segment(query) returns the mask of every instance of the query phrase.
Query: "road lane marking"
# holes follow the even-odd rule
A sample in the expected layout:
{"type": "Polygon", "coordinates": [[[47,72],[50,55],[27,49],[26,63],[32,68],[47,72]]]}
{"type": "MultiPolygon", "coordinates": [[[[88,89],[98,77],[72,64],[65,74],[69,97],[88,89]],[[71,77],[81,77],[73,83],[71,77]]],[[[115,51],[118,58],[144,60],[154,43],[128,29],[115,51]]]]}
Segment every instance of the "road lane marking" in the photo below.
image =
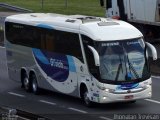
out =
{"type": "Polygon", "coordinates": [[[43,100],[39,100],[40,102],[52,105],[56,105],[56,103],[51,102],[43,100]]]}
{"type": "Polygon", "coordinates": [[[12,92],[8,92],[9,94],[20,97],[25,97],[25,95],[23,95],[16,93],[12,92]]]}
{"type": "Polygon", "coordinates": [[[160,104],[160,101],[158,101],[150,99],[144,99],[147,101],[155,103],[160,104]]]}
{"type": "Polygon", "coordinates": [[[114,120],[103,116],[101,116],[98,118],[105,120],[114,120]]]}
{"type": "MultiPolygon", "coordinates": [[[[31,120],[20,116],[17,117],[20,118],[22,120],[31,120]]],[[[13,120],[14,120],[14,119],[13,118],[13,120]]]]}
{"type": "Polygon", "coordinates": [[[87,112],[83,110],[78,109],[70,107],[67,109],[71,110],[82,113],[86,114],[87,112]]]}
{"type": "Polygon", "coordinates": [[[6,48],[4,46],[0,46],[0,48],[6,48]]]}

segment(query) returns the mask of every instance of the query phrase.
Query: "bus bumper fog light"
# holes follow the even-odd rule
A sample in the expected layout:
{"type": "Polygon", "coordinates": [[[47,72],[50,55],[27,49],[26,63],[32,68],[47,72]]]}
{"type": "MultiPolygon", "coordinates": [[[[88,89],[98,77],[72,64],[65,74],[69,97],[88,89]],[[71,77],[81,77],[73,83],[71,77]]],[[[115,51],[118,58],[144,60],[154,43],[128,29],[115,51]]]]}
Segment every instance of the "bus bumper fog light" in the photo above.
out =
{"type": "Polygon", "coordinates": [[[103,97],[103,100],[106,100],[107,98],[108,97],[103,97]]]}

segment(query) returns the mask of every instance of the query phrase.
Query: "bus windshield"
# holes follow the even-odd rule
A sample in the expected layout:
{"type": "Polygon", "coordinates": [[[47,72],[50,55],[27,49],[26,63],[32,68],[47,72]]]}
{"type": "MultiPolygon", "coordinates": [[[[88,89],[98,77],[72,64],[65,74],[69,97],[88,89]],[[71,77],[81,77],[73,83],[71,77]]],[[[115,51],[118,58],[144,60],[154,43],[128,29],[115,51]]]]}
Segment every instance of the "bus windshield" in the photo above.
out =
{"type": "Polygon", "coordinates": [[[120,41],[104,42],[96,42],[96,48],[100,56],[100,65],[99,69],[100,75],[100,79],[105,82],[133,82],[138,80],[138,81],[143,79],[143,80],[150,77],[150,72],[148,66],[147,61],[145,57],[145,45],[143,41],[143,39],[139,38],[135,39],[129,40],[120,41]]]}

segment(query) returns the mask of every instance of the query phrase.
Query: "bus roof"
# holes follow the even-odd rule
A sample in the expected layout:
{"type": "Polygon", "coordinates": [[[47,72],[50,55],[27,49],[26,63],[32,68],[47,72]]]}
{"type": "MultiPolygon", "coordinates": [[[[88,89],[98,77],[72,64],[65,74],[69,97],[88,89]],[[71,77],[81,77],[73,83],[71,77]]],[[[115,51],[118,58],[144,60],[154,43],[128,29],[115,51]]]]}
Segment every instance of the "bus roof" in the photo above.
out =
{"type": "Polygon", "coordinates": [[[97,17],[80,15],[65,15],[49,13],[29,13],[25,14],[20,14],[14,15],[7,17],[5,21],[24,24],[30,25],[47,28],[50,29],[54,29],[83,34],[88,36],[94,40],[99,41],[107,41],[118,40],[131,39],[141,37],[143,36],[141,32],[137,29],[131,25],[123,21],[110,19],[106,18],[97,17]]]}

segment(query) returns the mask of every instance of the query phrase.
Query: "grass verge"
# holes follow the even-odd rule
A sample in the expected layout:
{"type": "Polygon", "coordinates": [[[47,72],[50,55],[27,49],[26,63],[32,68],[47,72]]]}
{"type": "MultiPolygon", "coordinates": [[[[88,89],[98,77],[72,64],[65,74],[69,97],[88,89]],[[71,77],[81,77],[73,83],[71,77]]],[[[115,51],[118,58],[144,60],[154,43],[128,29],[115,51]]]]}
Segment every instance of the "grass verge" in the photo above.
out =
{"type": "MultiPolygon", "coordinates": [[[[0,0],[0,2],[1,2],[17,6],[24,7],[24,8],[33,10],[33,12],[41,12],[48,13],[48,12],[52,13],[69,14],[80,14],[87,15],[100,16],[104,16],[105,14],[105,9],[100,6],[99,0],[43,0],[43,8],[42,5],[42,0],[0,0]]],[[[0,9],[1,12],[4,9],[0,9]]]]}

